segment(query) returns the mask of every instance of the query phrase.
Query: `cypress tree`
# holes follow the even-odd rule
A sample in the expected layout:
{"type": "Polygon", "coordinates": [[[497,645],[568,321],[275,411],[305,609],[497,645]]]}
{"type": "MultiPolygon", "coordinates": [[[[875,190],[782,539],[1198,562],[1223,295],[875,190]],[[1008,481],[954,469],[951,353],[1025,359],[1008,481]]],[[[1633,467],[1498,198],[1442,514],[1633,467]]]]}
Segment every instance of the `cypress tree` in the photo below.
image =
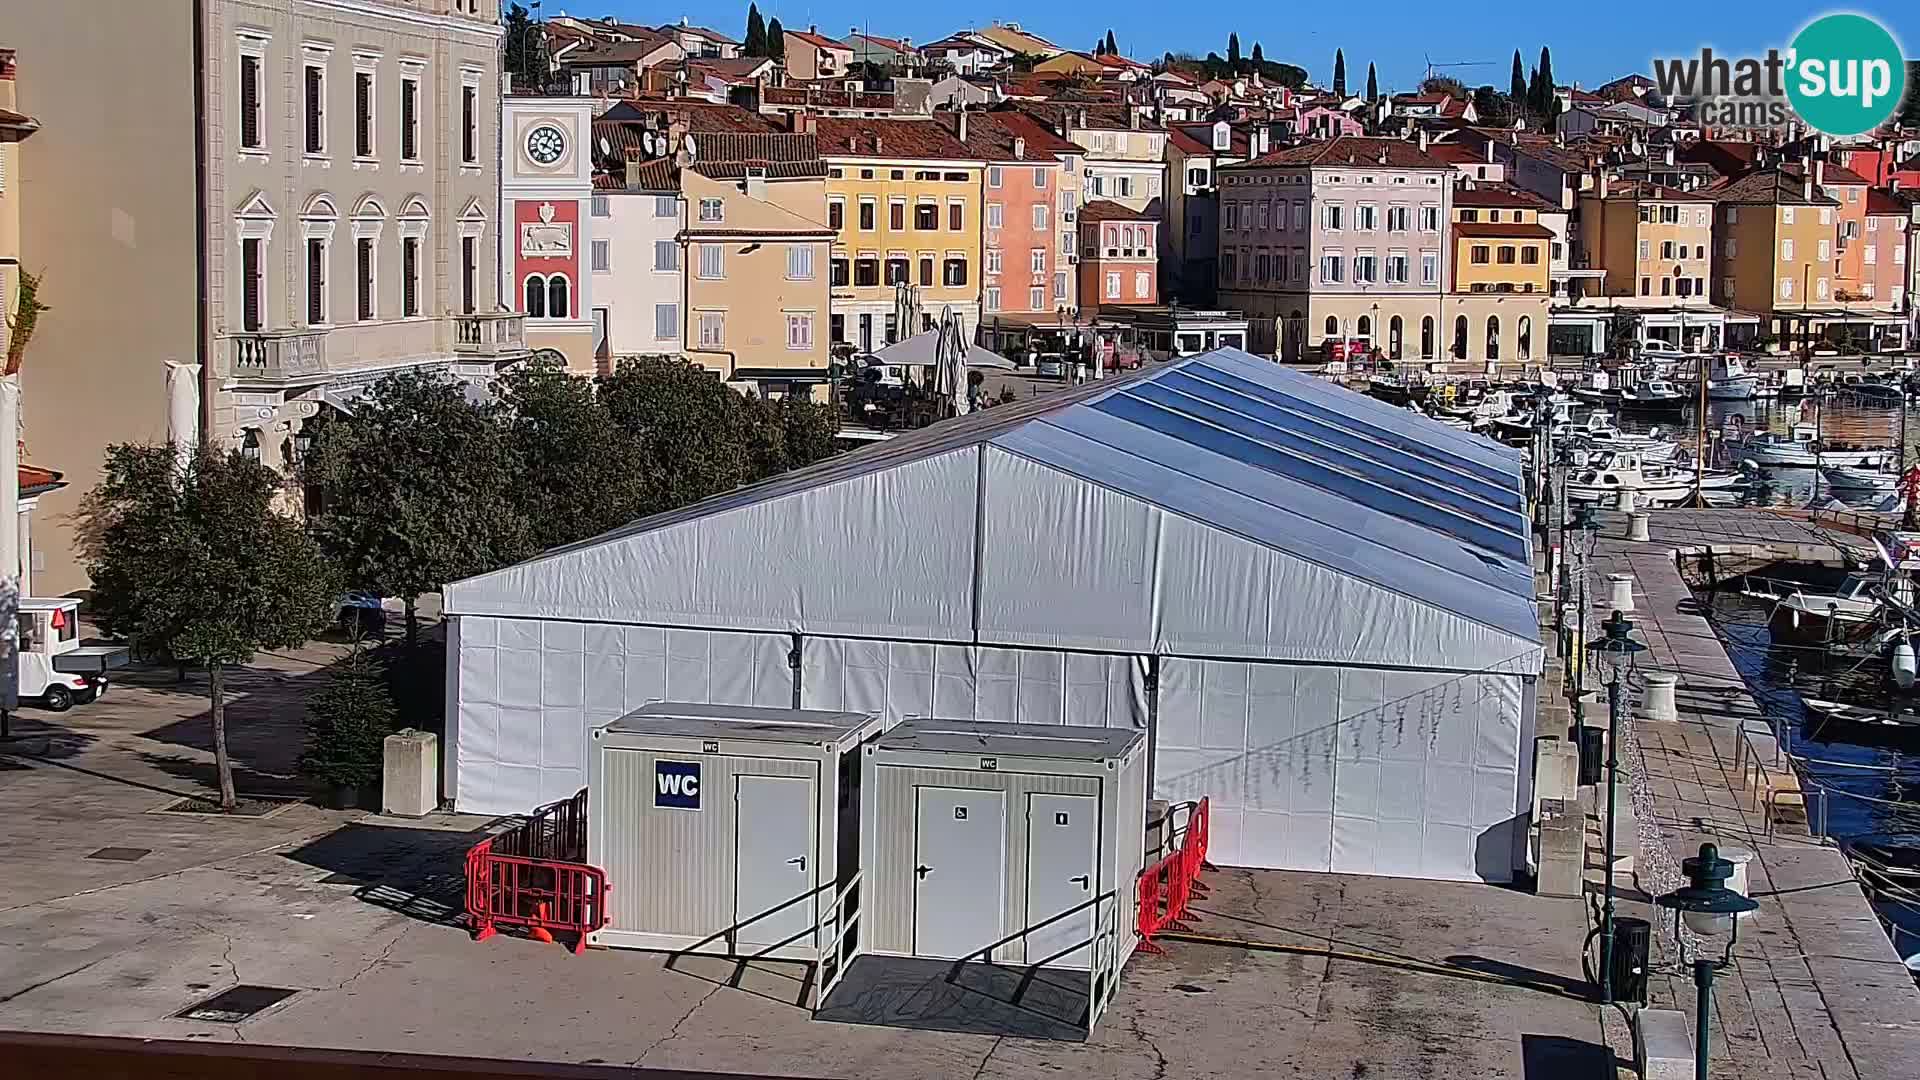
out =
{"type": "Polygon", "coordinates": [[[1366,91],[1366,99],[1370,102],[1377,101],[1380,95],[1378,90],[1377,77],[1374,62],[1369,62],[1366,91]]]}
{"type": "Polygon", "coordinates": [[[768,21],[766,31],[766,56],[777,61],[784,62],[784,30],[777,16],[768,21]]]}
{"type": "Polygon", "coordinates": [[[1263,51],[1261,44],[1256,41],[1253,46],[1251,54],[1251,62],[1257,67],[1265,62],[1263,51]]]}
{"type": "Polygon", "coordinates": [[[1509,95],[1512,100],[1512,109],[1516,111],[1523,109],[1528,95],[1528,84],[1520,50],[1515,49],[1513,55],[1509,95]]]}
{"type": "Polygon", "coordinates": [[[1111,55],[1118,56],[1119,52],[1114,34],[1111,28],[1107,32],[1104,41],[1104,50],[1107,55],[1111,55]]]}
{"type": "Polygon", "coordinates": [[[1544,117],[1552,111],[1555,96],[1555,83],[1551,65],[1549,48],[1542,46],[1538,71],[1540,87],[1540,99],[1534,103],[1535,111],[1544,117]]]}
{"type": "Polygon", "coordinates": [[[1241,57],[1239,40],[1236,32],[1231,32],[1229,37],[1227,59],[1230,69],[1236,73],[1240,70],[1241,63],[1241,57]]]}
{"type": "Polygon", "coordinates": [[[750,4],[743,47],[744,55],[751,57],[762,57],[766,55],[768,47],[766,29],[763,19],[757,8],[757,4],[750,4]]]}
{"type": "Polygon", "coordinates": [[[1332,88],[1334,95],[1343,99],[1346,95],[1346,74],[1343,50],[1337,49],[1333,73],[1332,88]]]}

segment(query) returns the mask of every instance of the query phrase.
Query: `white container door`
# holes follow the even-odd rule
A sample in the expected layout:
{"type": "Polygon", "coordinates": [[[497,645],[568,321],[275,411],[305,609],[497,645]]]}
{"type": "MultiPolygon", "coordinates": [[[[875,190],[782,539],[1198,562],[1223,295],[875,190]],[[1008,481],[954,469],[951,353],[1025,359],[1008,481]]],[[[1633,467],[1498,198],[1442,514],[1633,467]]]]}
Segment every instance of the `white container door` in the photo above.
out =
{"type": "Polygon", "coordinates": [[[916,788],[914,955],[951,960],[968,957],[1005,937],[1004,919],[1004,792],[922,786],[916,788]]]}
{"type": "Polygon", "coordinates": [[[737,858],[735,919],[740,943],[763,946],[778,945],[813,948],[816,898],[800,899],[814,886],[816,813],[812,778],[744,775],[736,779],[736,846],[737,858]]]}
{"type": "Polygon", "coordinates": [[[1027,880],[1026,925],[1029,929],[1024,959],[1032,964],[1062,952],[1049,966],[1089,967],[1089,945],[1095,930],[1097,867],[1098,801],[1095,797],[1032,793],[1029,797],[1027,820],[1027,880]],[[1046,921],[1068,911],[1073,911],[1051,922],[1046,921]]]}

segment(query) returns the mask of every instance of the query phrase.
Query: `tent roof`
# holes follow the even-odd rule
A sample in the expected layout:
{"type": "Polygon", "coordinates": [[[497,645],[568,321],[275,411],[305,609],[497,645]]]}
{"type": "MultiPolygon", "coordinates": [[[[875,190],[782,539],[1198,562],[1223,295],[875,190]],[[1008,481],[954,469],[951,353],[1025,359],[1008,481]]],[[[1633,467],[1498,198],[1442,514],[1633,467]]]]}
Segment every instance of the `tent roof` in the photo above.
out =
{"type": "Polygon", "coordinates": [[[446,589],[448,612],[697,624],[1002,644],[1045,643],[1119,651],[1289,653],[1293,657],[1394,663],[1386,635],[1450,666],[1535,665],[1539,640],[1518,452],[1236,350],[1224,349],[972,414],[675,510],[446,589]],[[1057,633],[1042,624],[1075,621],[1017,596],[1032,563],[1060,559],[1058,590],[1078,579],[1136,617],[1137,625],[1057,633]],[[873,555],[806,567],[804,574],[863,580],[770,585],[751,576],[789,556],[745,535],[768,531],[833,535],[792,556],[835,550],[873,555]],[[1203,621],[1208,589],[1261,593],[1241,635],[1214,621],[1198,638],[1167,627],[1203,621]],[[1227,575],[1208,582],[1191,566],[1172,564],[1170,540],[1137,535],[1163,528],[1136,512],[1148,508],[1202,527],[1172,526],[1227,575]],[[655,605],[648,592],[662,567],[694,564],[712,575],[711,593],[655,605]],[[580,580],[585,565],[649,577],[636,595],[597,613],[569,608],[606,606],[580,580]],[[1324,628],[1295,623],[1301,606],[1328,608],[1324,628]],[[603,554],[630,542],[651,544],[644,555],[603,554]],[[1014,505],[1044,512],[1021,529],[1014,505]],[[1450,636],[1472,645],[1453,650],[1424,638],[1450,636]],[[1307,639],[1316,634],[1344,642],[1323,650],[1307,639]],[[890,474],[886,488],[846,494],[890,474]],[[1153,597],[1135,612],[1122,594],[1153,597]],[[916,594],[952,593],[937,605],[916,594]]]}
{"type": "MultiPolygon", "coordinates": [[[[926,330],[876,351],[873,355],[888,365],[907,365],[934,366],[937,362],[936,353],[939,335],[939,330],[926,330]]],[[[977,345],[969,344],[966,359],[966,367],[1013,370],[1015,366],[1011,361],[977,345]]]]}

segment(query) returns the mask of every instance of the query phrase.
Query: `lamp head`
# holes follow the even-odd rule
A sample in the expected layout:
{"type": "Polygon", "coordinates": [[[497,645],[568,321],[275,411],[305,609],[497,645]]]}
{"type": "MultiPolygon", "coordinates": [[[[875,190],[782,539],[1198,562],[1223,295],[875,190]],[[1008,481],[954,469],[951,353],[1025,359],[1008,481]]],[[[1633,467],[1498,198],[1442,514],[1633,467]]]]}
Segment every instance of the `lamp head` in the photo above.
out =
{"type": "Polygon", "coordinates": [[[1617,677],[1630,667],[1635,656],[1646,649],[1644,645],[1632,639],[1633,623],[1616,609],[1602,625],[1603,637],[1587,646],[1597,659],[1604,661],[1617,677]]]}
{"type": "Polygon", "coordinates": [[[1734,916],[1757,910],[1757,902],[1727,887],[1725,883],[1734,873],[1733,864],[1719,856],[1717,845],[1703,842],[1697,856],[1684,859],[1681,869],[1689,884],[1656,898],[1657,905],[1675,912],[1677,916],[1684,917],[1689,928],[1704,937],[1712,937],[1738,926],[1734,916]]]}

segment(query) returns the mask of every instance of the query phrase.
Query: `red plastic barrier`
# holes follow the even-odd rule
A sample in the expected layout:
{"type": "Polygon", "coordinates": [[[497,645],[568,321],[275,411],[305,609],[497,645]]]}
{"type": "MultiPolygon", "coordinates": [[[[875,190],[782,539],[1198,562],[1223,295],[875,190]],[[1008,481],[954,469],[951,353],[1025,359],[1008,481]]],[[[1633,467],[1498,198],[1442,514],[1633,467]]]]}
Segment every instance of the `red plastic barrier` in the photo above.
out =
{"type": "Polygon", "coordinates": [[[586,792],[582,791],[572,798],[538,808],[526,823],[472,847],[466,859],[468,921],[476,941],[492,937],[501,925],[526,927],[533,938],[550,942],[554,931],[577,934],[573,952],[584,952],[587,934],[606,925],[605,901],[609,888],[604,870],[585,864],[586,792]]]}
{"type": "Polygon", "coordinates": [[[1155,934],[1182,924],[1196,890],[1204,891],[1197,880],[1205,865],[1210,819],[1210,803],[1204,797],[1191,812],[1179,847],[1144,870],[1137,882],[1137,928],[1142,940],[1142,948],[1158,952],[1152,941],[1155,934]]]}

